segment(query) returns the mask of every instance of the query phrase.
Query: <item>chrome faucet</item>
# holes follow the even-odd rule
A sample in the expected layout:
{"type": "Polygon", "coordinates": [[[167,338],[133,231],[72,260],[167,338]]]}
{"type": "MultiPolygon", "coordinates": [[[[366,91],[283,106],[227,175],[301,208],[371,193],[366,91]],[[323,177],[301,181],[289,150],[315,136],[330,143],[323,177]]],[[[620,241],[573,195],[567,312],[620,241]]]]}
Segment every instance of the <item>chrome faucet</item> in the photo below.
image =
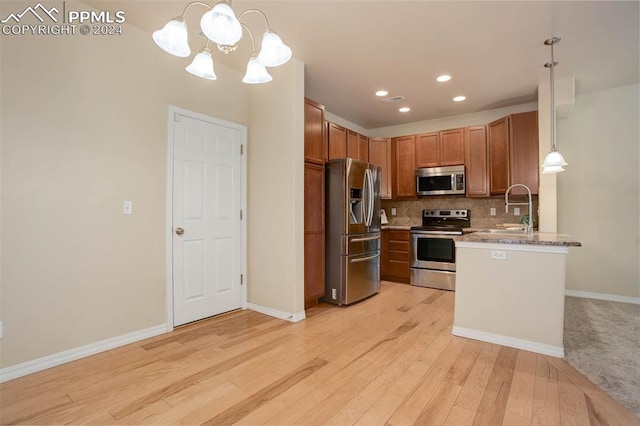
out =
{"type": "Polygon", "coordinates": [[[505,192],[505,212],[508,213],[509,209],[509,205],[528,205],[528,223],[524,232],[529,235],[533,235],[533,223],[532,200],[532,196],[529,187],[523,184],[514,184],[509,186],[505,192]],[[509,203],[508,198],[509,191],[515,187],[522,187],[526,189],[528,194],[528,203],[509,203]]]}

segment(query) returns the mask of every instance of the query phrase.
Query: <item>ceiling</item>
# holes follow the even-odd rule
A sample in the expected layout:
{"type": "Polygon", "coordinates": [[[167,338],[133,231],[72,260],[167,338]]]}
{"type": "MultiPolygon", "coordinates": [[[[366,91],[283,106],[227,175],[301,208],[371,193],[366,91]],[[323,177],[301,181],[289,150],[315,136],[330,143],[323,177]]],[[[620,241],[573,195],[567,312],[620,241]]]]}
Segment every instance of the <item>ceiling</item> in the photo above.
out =
{"type": "MultiPolygon", "coordinates": [[[[537,101],[537,84],[549,80],[549,71],[543,65],[550,60],[550,48],[542,43],[548,38],[558,35],[563,40],[555,47],[556,79],[575,77],[577,94],[638,83],[640,75],[639,1],[594,1],[585,2],[563,1],[327,1],[253,1],[235,0],[232,5],[237,14],[249,8],[258,8],[267,14],[271,26],[293,50],[293,56],[305,63],[305,95],[324,105],[329,112],[367,129],[439,118],[537,101]],[[405,101],[384,104],[373,92],[385,88],[391,96],[404,96],[405,101]],[[444,72],[454,77],[448,83],[436,83],[436,77],[444,72]],[[466,95],[466,102],[452,102],[455,95],[466,95]],[[410,106],[411,112],[403,114],[398,112],[399,106],[410,106]]],[[[188,2],[88,0],[86,3],[105,10],[125,10],[126,22],[151,33],[182,12],[188,2]]],[[[226,56],[214,49],[214,60],[244,71],[251,49],[250,40],[241,40],[238,51],[226,56]]],[[[194,5],[186,13],[192,51],[198,51],[205,43],[199,36],[199,20],[206,8],[194,5]]],[[[265,26],[258,14],[248,14],[243,20],[254,34],[258,48],[265,26]]],[[[185,66],[189,60],[176,58],[176,66],[185,66]]],[[[276,80],[279,70],[273,67],[270,72],[276,80]]],[[[225,84],[220,79],[213,84],[225,84]]]]}

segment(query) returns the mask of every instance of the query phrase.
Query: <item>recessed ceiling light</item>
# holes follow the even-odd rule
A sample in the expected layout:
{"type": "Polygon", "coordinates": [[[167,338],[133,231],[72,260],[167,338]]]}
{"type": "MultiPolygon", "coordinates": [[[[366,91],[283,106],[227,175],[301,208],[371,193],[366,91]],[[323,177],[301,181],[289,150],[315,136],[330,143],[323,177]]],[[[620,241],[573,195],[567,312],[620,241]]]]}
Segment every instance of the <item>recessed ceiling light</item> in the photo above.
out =
{"type": "Polygon", "coordinates": [[[400,109],[399,107],[399,112],[409,112],[410,110],[410,108],[408,107],[401,107],[400,109]]]}
{"type": "Polygon", "coordinates": [[[450,80],[452,76],[448,75],[445,74],[443,75],[438,76],[436,80],[439,82],[446,82],[450,80]]]}
{"type": "Polygon", "coordinates": [[[388,94],[388,92],[384,90],[380,90],[376,92],[375,95],[380,97],[385,96],[389,95],[388,94]]]}
{"type": "Polygon", "coordinates": [[[453,101],[458,102],[464,101],[467,98],[464,96],[457,96],[453,98],[453,101]]]}

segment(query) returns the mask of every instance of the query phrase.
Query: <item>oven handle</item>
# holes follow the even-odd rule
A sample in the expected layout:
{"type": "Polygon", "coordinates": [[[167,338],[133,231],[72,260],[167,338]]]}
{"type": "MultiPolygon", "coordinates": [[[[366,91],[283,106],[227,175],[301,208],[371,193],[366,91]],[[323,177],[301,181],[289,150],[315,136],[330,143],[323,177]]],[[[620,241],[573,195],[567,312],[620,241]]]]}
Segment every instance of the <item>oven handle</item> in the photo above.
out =
{"type": "Polygon", "coordinates": [[[374,255],[362,258],[351,259],[350,262],[351,263],[357,263],[364,262],[380,257],[380,254],[376,254],[374,255]]]}
{"type": "Polygon", "coordinates": [[[380,236],[374,236],[370,237],[357,238],[350,240],[350,243],[361,242],[377,240],[381,239],[380,238],[380,236]]]}

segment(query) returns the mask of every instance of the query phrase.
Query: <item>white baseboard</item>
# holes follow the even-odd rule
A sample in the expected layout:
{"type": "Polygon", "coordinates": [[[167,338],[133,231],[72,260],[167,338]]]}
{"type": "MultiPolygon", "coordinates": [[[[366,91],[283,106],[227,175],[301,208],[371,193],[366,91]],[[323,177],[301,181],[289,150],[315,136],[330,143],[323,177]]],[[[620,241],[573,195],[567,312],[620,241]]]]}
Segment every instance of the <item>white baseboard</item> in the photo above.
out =
{"type": "Polygon", "coordinates": [[[270,308],[255,304],[251,303],[247,303],[247,309],[261,313],[270,316],[292,322],[298,322],[305,319],[306,317],[304,310],[301,312],[294,314],[292,314],[270,308]]]}
{"type": "Polygon", "coordinates": [[[564,349],[561,345],[560,347],[527,340],[510,337],[482,331],[465,328],[461,327],[453,326],[452,334],[458,336],[487,342],[529,351],[560,358],[564,358],[564,349]]]}
{"type": "Polygon", "coordinates": [[[633,304],[640,305],[640,297],[636,297],[622,296],[617,295],[600,293],[588,292],[572,290],[565,290],[565,295],[572,297],[585,298],[601,300],[624,303],[628,303],[633,304]]]}
{"type": "Polygon", "coordinates": [[[8,381],[85,357],[148,338],[156,336],[167,332],[167,324],[161,324],[156,326],[118,336],[83,346],[47,356],[23,363],[1,369],[0,372],[0,383],[8,381]]]}

